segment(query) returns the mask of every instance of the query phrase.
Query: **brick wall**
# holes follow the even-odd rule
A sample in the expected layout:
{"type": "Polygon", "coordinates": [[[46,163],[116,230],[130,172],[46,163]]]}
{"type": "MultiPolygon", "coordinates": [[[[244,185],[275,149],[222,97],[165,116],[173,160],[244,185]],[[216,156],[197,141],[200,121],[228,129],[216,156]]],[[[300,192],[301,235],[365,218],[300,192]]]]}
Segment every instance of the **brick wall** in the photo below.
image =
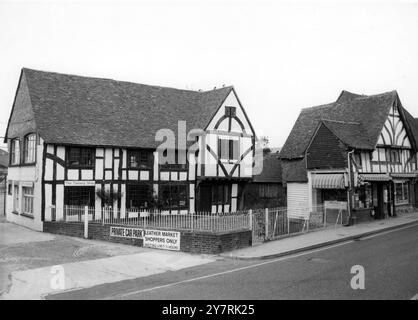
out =
{"type": "MultiPolygon", "coordinates": [[[[250,230],[244,230],[235,232],[225,233],[196,232],[181,231],[180,246],[180,250],[185,252],[215,254],[240,248],[251,246],[252,234],[250,230]]],[[[84,227],[83,223],[75,222],[44,222],[43,227],[44,232],[77,237],[84,237],[84,227]]],[[[103,226],[99,224],[89,224],[89,239],[94,239],[132,245],[143,246],[143,239],[134,239],[114,237],[110,237],[110,225],[103,226]]],[[[128,228],[133,226],[124,226],[128,228]]]]}

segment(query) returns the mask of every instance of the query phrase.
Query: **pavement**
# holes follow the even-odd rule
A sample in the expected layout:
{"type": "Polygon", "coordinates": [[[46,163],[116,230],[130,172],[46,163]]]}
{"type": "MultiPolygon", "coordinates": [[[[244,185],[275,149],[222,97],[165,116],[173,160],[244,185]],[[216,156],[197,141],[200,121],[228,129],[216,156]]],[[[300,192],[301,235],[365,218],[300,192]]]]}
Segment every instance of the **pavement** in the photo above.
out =
{"type": "Polygon", "coordinates": [[[267,242],[257,245],[224,253],[221,256],[229,258],[248,260],[275,258],[300,252],[314,249],[342,242],[369,236],[374,234],[384,232],[396,228],[413,224],[418,223],[418,212],[403,214],[392,218],[388,218],[384,220],[377,220],[370,222],[359,223],[352,226],[343,226],[331,227],[326,229],[313,231],[308,233],[302,234],[267,242]]]}
{"type": "Polygon", "coordinates": [[[34,231],[21,226],[3,221],[0,224],[0,299],[41,299],[47,295],[77,289],[85,288],[106,283],[111,283],[195,266],[215,261],[216,257],[205,255],[194,255],[178,252],[163,251],[101,241],[89,240],[45,233],[34,231]]]}

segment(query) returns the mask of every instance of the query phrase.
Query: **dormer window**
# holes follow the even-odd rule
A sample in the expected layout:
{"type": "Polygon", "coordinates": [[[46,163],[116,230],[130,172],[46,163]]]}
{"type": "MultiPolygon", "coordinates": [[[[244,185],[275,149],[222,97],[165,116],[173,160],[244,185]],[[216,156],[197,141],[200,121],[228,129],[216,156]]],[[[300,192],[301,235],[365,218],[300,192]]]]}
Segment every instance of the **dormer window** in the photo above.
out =
{"type": "Polygon", "coordinates": [[[11,151],[10,164],[13,165],[18,165],[20,162],[20,140],[18,139],[13,139],[11,142],[11,151]]]}
{"type": "Polygon", "coordinates": [[[24,140],[24,163],[28,164],[31,163],[35,163],[36,149],[36,134],[33,133],[26,136],[24,140]]]}

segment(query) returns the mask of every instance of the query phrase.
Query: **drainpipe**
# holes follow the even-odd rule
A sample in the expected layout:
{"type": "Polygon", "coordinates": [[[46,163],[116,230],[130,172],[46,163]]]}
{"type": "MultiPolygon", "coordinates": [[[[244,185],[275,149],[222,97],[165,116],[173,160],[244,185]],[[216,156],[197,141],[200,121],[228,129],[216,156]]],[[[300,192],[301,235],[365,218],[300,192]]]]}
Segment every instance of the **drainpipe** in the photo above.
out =
{"type": "Polygon", "coordinates": [[[354,149],[347,153],[348,174],[349,179],[348,183],[347,200],[348,216],[348,224],[346,225],[350,226],[352,223],[352,212],[351,208],[352,196],[352,192],[353,184],[351,170],[351,159],[350,155],[354,153],[354,149]]]}

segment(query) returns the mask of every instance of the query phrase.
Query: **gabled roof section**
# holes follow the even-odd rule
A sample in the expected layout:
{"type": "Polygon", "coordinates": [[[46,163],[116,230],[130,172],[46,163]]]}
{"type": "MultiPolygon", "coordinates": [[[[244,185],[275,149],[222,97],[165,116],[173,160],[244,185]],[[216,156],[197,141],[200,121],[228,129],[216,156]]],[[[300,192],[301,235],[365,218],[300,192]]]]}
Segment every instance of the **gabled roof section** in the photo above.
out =
{"type": "Polygon", "coordinates": [[[324,120],[327,126],[343,141],[354,148],[365,149],[373,149],[389,113],[390,108],[396,103],[402,108],[396,91],[386,92],[386,93],[368,96],[356,95],[349,93],[342,93],[339,98],[340,102],[337,101],[333,103],[302,109],[302,110],[281,152],[281,159],[290,159],[303,158],[306,149],[318,125],[318,122],[324,120]]]}
{"type": "Polygon", "coordinates": [[[202,92],[139,84],[114,80],[79,76],[40,71],[24,68],[21,72],[25,75],[38,130],[42,138],[48,143],[154,148],[162,142],[155,141],[155,133],[161,129],[171,129],[177,136],[178,126],[178,121],[186,121],[187,131],[196,128],[203,129],[211,119],[218,108],[233,88],[228,87],[202,92]]]}
{"type": "Polygon", "coordinates": [[[350,122],[330,120],[321,120],[321,124],[322,123],[340,140],[349,147],[360,149],[366,149],[366,150],[374,148],[374,141],[369,139],[368,138],[366,130],[362,127],[360,123],[354,122],[350,122]]]}

